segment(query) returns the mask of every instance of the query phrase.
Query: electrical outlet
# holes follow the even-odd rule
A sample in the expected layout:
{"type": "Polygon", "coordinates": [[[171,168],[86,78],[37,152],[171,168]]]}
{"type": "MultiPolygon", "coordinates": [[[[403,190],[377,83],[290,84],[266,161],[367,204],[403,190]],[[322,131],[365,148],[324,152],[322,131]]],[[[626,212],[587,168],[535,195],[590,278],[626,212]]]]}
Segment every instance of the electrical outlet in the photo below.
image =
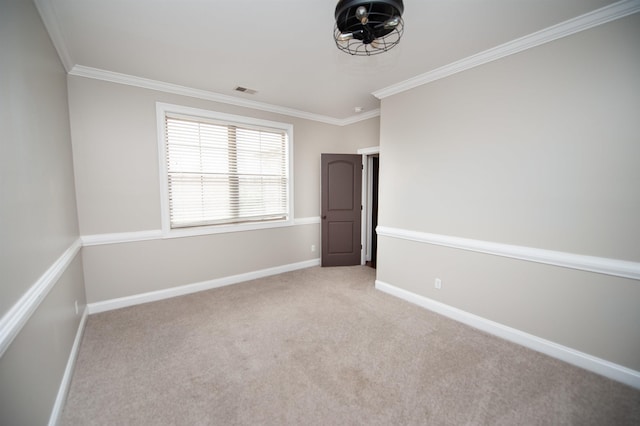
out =
{"type": "Polygon", "coordinates": [[[78,315],[79,313],[78,302],[79,301],[75,300],[75,314],[78,315]]]}
{"type": "Polygon", "coordinates": [[[316,251],[316,247],[315,245],[311,245],[311,251],[314,252],[316,251]]]}
{"type": "Polygon", "coordinates": [[[442,288],[442,284],[441,279],[437,278],[436,277],[434,286],[436,289],[440,289],[442,288]]]}

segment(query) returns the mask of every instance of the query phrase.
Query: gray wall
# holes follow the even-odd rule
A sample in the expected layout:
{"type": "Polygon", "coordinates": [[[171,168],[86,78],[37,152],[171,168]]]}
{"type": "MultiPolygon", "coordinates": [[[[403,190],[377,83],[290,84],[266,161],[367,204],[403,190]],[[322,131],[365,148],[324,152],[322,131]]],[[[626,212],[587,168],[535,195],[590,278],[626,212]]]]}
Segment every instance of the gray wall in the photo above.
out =
{"type": "MultiPolygon", "coordinates": [[[[386,98],[382,103],[381,140],[380,225],[400,229],[636,262],[640,261],[640,54],[640,15],[636,14],[386,98]]],[[[503,258],[382,236],[379,243],[378,280],[483,317],[640,371],[640,281],[503,258]],[[443,290],[434,290],[434,277],[442,278],[443,290]]]]}
{"type": "MultiPolygon", "coordinates": [[[[28,1],[1,1],[0,6],[0,143],[0,280],[0,315],[4,316],[16,303],[78,238],[78,231],[67,97],[66,73],[32,2],[28,1]]],[[[81,256],[77,255],[0,360],[0,423],[15,425],[38,425],[48,421],[70,352],[80,319],[75,313],[74,301],[84,308],[85,300],[81,256]]]]}
{"type": "MultiPolygon", "coordinates": [[[[374,118],[343,127],[292,117],[130,86],[70,75],[69,88],[71,122],[80,229],[82,236],[156,230],[161,228],[156,101],[294,124],[294,217],[298,219],[320,216],[320,154],[324,152],[354,153],[360,148],[378,145],[379,119],[374,118]]],[[[89,302],[96,302],[184,285],[316,259],[320,252],[320,227],[317,223],[282,228],[202,236],[89,246],[83,249],[87,296],[89,302]],[[316,252],[311,252],[311,245],[316,245],[316,252]]]]}

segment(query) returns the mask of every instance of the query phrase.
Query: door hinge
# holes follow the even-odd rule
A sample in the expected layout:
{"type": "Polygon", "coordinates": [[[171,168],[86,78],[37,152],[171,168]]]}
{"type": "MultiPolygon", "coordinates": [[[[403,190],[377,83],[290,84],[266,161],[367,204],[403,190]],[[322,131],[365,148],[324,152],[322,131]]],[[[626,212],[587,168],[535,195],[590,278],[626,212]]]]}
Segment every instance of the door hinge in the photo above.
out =
{"type": "Polygon", "coordinates": [[[363,205],[361,205],[361,212],[363,209],[363,205]]]}

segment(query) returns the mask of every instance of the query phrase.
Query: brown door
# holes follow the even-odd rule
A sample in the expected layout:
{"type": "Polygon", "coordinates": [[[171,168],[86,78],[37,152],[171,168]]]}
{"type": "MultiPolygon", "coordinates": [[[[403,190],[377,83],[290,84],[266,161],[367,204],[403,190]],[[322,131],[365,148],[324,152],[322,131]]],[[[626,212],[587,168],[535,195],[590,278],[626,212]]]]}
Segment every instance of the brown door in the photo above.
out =
{"type": "Polygon", "coordinates": [[[361,213],[362,159],[361,155],[339,154],[321,154],[322,213],[322,266],[336,266],[359,265],[361,261],[361,213]]]}

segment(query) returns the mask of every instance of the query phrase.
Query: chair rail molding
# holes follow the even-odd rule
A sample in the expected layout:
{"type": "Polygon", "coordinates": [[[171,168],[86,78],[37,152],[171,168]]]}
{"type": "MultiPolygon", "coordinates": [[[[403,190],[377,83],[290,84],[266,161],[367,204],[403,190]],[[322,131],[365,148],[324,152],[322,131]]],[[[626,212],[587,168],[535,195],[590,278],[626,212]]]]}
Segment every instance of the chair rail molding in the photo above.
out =
{"type": "Polygon", "coordinates": [[[0,356],[2,356],[38,307],[71,263],[79,251],[82,245],[80,239],[76,239],[65,251],[40,277],[6,313],[0,320],[0,356]]]}
{"type": "Polygon", "coordinates": [[[376,230],[379,236],[395,238],[429,244],[494,255],[579,270],[633,279],[640,280],[640,263],[636,262],[578,254],[521,246],[443,235],[420,232],[384,226],[378,226],[376,230]]]}
{"type": "MultiPolygon", "coordinates": [[[[216,235],[209,230],[196,231],[189,231],[182,233],[176,233],[172,235],[164,235],[161,229],[150,230],[99,234],[85,235],[81,236],[82,245],[85,247],[109,244],[127,243],[141,241],[201,236],[216,235]]],[[[282,226],[270,226],[273,228],[295,226],[301,226],[315,224],[320,224],[321,221],[319,216],[312,217],[294,218],[292,223],[282,226]]],[[[257,228],[253,231],[268,228],[257,228]]]]}

